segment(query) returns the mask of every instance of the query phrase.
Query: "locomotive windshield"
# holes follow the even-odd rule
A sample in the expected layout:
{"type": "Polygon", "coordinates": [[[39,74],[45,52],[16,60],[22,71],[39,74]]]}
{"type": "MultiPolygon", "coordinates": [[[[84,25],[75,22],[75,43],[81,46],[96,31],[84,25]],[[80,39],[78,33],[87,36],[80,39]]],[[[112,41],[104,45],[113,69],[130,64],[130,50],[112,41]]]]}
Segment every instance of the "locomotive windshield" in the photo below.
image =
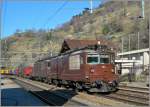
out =
{"type": "Polygon", "coordinates": [[[91,55],[93,54],[89,54],[87,57],[87,63],[90,64],[106,64],[110,63],[110,59],[109,55],[102,54],[98,55],[97,53],[97,55],[95,54],[91,55]]]}
{"type": "Polygon", "coordinates": [[[100,64],[105,64],[109,63],[109,55],[100,55],[100,64]]]}
{"type": "Polygon", "coordinates": [[[88,55],[87,59],[87,63],[90,64],[99,64],[99,55],[88,55]]]}

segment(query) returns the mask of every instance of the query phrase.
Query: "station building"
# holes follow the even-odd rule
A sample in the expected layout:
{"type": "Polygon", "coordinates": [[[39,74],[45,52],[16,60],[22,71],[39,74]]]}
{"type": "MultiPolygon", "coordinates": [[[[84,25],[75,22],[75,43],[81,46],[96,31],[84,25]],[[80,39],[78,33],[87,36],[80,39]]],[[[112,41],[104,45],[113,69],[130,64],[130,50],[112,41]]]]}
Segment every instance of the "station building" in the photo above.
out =
{"type": "Polygon", "coordinates": [[[121,53],[117,53],[117,58],[116,62],[118,62],[122,64],[122,75],[132,72],[133,72],[137,75],[139,75],[144,71],[148,70],[149,60],[149,48],[147,48],[145,49],[135,50],[121,53]]]}

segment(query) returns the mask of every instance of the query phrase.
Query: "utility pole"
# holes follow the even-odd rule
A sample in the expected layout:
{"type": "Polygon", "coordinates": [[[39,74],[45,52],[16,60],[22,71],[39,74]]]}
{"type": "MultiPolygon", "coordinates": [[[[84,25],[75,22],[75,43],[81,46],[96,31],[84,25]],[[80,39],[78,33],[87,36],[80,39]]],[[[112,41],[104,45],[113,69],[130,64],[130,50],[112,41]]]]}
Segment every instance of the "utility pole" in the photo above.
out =
{"type": "MultiPolygon", "coordinates": [[[[124,52],[124,40],[122,36],[122,53],[124,52]]],[[[123,59],[123,55],[122,55],[122,59],[123,59]]]]}
{"type": "Polygon", "coordinates": [[[144,8],[145,10],[144,5],[145,5],[144,0],[141,1],[142,9],[142,17],[144,20],[145,17],[145,15],[144,8]]]}
{"type": "Polygon", "coordinates": [[[41,57],[41,34],[37,36],[40,36],[38,37],[39,41],[39,51],[38,58],[40,61],[41,57]]]}
{"type": "MultiPolygon", "coordinates": [[[[130,33],[129,35],[129,42],[128,51],[130,52],[130,47],[131,49],[130,44],[130,33]]],[[[130,57],[130,53],[129,55],[129,61],[131,58],[130,57]]]]}
{"type": "MultiPolygon", "coordinates": [[[[149,30],[149,79],[150,77],[150,12],[149,14],[149,19],[148,17],[149,23],[149,28],[148,26],[149,30]]],[[[150,84],[150,78],[149,80],[149,86],[150,84]]],[[[149,106],[150,104],[150,99],[149,101],[149,106]]],[[[150,6],[150,2],[149,0],[149,4],[150,6]]],[[[150,97],[149,96],[149,98],[150,98],[150,97]]]]}
{"type": "MultiPolygon", "coordinates": [[[[138,41],[138,46],[137,47],[139,51],[140,48],[140,33],[138,31],[137,35],[138,41]]],[[[138,56],[140,60],[140,53],[138,53],[138,56]]]]}
{"type": "Polygon", "coordinates": [[[51,28],[48,33],[48,34],[50,37],[49,44],[50,42],[50,51],[51,49],[50,54],[51,58],[53,56],[52,51],[52,46],[53,48],[52,44],[53,40],[52,42],[52,36],[53,30],[51,28]]]}
{"type": "Polygon", "coordinates": [[[139,45],[140,41],[139,36],[140,38],[139,33],[138,31],[137,37],[138,35],[137,39],[138,37],[138,46],[137,46],[139,51],[140,48],[140,43],[139,45]]]}
{"type": "Polygon", "coordinates": [[[92,15],[93,11],[93,0],[90,0],[90,12],[92,15]]]}
{"type": "Polygon", "coordinates": [[[2,58],[1,60],[2,56],[2,37],[1,39],[2,33],[2,21],[3,7],[3,0],[0,0],[0,70],[2,66],[2,58]]]}

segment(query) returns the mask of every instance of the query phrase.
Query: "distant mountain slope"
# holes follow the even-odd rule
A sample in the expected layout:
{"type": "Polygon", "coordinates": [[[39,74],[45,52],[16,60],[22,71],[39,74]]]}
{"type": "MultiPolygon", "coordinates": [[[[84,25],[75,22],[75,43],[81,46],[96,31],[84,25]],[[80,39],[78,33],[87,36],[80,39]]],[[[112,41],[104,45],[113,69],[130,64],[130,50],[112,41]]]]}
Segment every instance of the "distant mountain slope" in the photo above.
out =
{"type": "MultiPolygon", "coordinates": [[[[123,36],[124,38],[124,50],[128,52],[128,35],[131,34],[137,35],[137,32],[140,32],[140,48],[144,48],[148,47],[148,27],[149,29],[148,22],[148,12],[150,12],[150,6],[146,1],[145,10],[145,19],[143,19],[137,18],[140,16],[141,12],[141,2],[132,2],[134,1],[127,2],[111,1],[99,6],[99,7],[94,10],[92,14],[87,10],[83,11],[82,14],[79,14],[73,17],[70,21],[63,24],[55,29],[50,29],[52,30],[46,31],[41,29],[37,31],[33,29],[28,30],[23,32],[19,31],[18,31],[13,35],[7,38],[6,39],[3,43],[4,44],[3,51],[3,57],[7,57],[9,58],[8,63],[11,59],[12,64],[16,60],[15,64],[19,64],[23,62],[23,63],[28,64],[33,62],[41,56],[48,55],[52,54],[53,55],[58,53],[60,49],[62,43],[65,38],[82,39],[107,39],[111,40],[115,43],[119,43],[121,48],[121,40],[123,36]],[[19,53],[13,53],[17,51],[19,53]]],[[[131,49],[137,49],[137,36],[131,36],[131,49]]]]}

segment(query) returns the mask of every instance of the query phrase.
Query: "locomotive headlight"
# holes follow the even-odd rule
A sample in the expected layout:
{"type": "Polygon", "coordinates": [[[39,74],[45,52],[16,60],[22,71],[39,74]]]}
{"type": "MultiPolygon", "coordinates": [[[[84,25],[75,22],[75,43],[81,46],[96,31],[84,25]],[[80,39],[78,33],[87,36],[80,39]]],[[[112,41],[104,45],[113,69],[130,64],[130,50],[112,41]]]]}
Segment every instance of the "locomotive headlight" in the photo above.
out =
{"type": "Polygon", "coordinates": [[[95,70],[93,69],[91,69],[91,72],[95,72],[95,70]]]}
{"type": "Polygon", "coordinates": [[[99,41],[96,43],[99,45],[102,43],[99,41]]]}
{"type": "Polygon", "coordinates": [[[85,76],[86,79],[90,78],[88,77],[90,76],[85,76]]]}
{"type": "Polygon", "coordinates": [[[112,84],[112,81],[107,82],[110,84],[112,84]]]}
{"type": "Polygon", "coordinates": [[[111,70],[113,74],[115,71],[114,69],[111,70]]]}
{"type": "Polygon", "coordinates": [[[113,51],[113,48],[111,46],[111,51],[113,51]]]}
{"type": "Polygon", "coordinates": [[[106,66],[102,66],[103,69],[107,67],[106,66]]]}

